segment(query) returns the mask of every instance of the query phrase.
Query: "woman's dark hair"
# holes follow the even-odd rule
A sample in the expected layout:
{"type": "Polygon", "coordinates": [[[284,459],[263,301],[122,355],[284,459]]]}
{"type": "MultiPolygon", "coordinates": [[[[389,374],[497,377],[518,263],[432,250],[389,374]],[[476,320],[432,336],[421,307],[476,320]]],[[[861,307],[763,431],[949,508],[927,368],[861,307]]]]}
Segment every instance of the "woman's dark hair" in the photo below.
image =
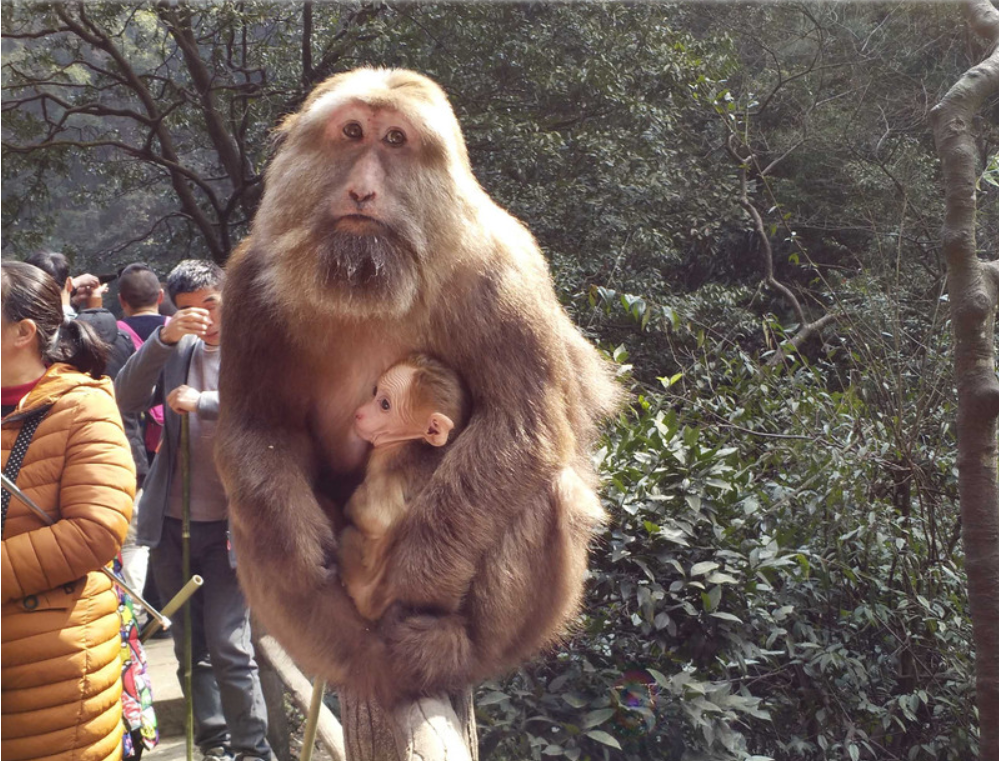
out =
{"type": "Polygon", "coordinates": [[[0,294],[3,316],[9,323],[31,318],[37,328],[38,346],[42,360],[48,365],[57,362],[65,362],[97,379],[103,374],[108,354],[108,346],[99,337],[92,327],[84,322],[65,318],[60,289],[53,278],[41,269],[23,262],[3,261],[0,265],[0,294]]]}
{"type": "Polygon", "coordinates": [[[64,287],[66,279],[69,277],[70,267],[68,258],[63,253],[44,250],[38,250],[25,259],[26,263],[30,264],[48,273],[55,281],[60,290],[64,287]]]}

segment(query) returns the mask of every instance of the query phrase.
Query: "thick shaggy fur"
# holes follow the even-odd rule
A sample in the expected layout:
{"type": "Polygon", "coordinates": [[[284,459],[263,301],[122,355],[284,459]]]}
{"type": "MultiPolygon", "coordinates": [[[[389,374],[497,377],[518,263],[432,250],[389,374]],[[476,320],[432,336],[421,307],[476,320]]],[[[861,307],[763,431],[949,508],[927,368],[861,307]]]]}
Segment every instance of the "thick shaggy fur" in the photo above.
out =
{"type": "Polygon", "coordinates": [[[461,689],[521,663],[562,635],[580,605],[589,544],[603,517],[588,456],[600,421],[614,412],[620,395],[604,362],[566,316],[554,294],[545,261],[527,229],[488,198],[473,177],[459,127],[443,92],[425,77],[407,71],[361,70],[334,77],[318,87],[300,111],[281,125],[281,145],[266,174],[266,193],[250,237],[232,257],[226,287],[217,459],[228,491],[241,581],[256,613],[302,666],[340,686],[390,703],[406,697],[461,689]],[[434,355],[463,375],[472,401],[471,420],[395,530],[386,572],[394,603],[375,625],[360,617],[337,576],[336,530],[343,525],[342,507],[363,474],[364,446],[351,435],[352,415],[383,370],[414,351],[434,355]],[[362,165],[379,195],[363,212],[390,230],[391,247],[349,247],[342,257],[328,239],[345,195],[358,186],[362,165]],[[348,143],[339,125],[349,112],[402,123],[410,141],[393,153],[382,143],[348,143]]]}

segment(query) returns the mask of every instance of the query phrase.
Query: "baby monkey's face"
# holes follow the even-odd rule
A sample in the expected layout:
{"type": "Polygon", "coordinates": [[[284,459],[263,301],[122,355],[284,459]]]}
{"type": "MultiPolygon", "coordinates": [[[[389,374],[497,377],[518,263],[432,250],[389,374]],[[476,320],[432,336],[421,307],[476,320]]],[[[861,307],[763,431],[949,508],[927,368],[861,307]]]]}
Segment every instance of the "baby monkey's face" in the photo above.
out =
{"type": "Polygon", "coordinates": [[[401,364],[392,367],[381,376],[373,389],[372,398],[356,410],[354,428],[361,438],[377,446],[381,443],[422,436],[424,421],[419,410],[414,408],[411,391],[414,368],[401,364]]]}

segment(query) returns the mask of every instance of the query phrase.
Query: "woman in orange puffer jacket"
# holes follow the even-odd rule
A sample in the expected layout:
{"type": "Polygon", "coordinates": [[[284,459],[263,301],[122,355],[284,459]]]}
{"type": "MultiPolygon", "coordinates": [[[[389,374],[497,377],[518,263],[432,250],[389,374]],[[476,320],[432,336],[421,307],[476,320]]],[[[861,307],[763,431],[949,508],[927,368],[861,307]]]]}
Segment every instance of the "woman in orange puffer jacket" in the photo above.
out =
{"type": "Polygon", "coordinates": [[[135,483],[134,466],[108,378],[101,378],[107,348],[86,323],[64,320],[58,287],[46,273],[25,263],[3,262],[0,286],[2,293],[2,461],[5,471],[19,432],[35,415],[43,415],[25,453],[16,484],[56,521],[51,526],[15,497],[4,494],[0,638],[2,717],[0,724],[0,756],[4,760],[115,761],[122,756],[120,633],[118,602],[110,580],[98,570],[115,558],[128,529],[135,483]]]}

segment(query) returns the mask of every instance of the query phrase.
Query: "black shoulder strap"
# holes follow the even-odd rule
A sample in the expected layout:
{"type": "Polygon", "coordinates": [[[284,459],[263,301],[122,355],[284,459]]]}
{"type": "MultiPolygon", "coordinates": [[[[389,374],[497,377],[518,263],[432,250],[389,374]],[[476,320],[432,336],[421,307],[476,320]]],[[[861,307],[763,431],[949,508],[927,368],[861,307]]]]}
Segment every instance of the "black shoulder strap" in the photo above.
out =
{"type": "MultiPolygon", "coordinates": [[[[15,483],[28,447],[39,425],[49,408],[47,407],[25,417],[3,471],[5,476],[15,483]]],[[[5,527],[5,522],[12,493],[3,488],[2,493],[2,515],[0,515],[0,535],[2,535],[5,527]]]]}

